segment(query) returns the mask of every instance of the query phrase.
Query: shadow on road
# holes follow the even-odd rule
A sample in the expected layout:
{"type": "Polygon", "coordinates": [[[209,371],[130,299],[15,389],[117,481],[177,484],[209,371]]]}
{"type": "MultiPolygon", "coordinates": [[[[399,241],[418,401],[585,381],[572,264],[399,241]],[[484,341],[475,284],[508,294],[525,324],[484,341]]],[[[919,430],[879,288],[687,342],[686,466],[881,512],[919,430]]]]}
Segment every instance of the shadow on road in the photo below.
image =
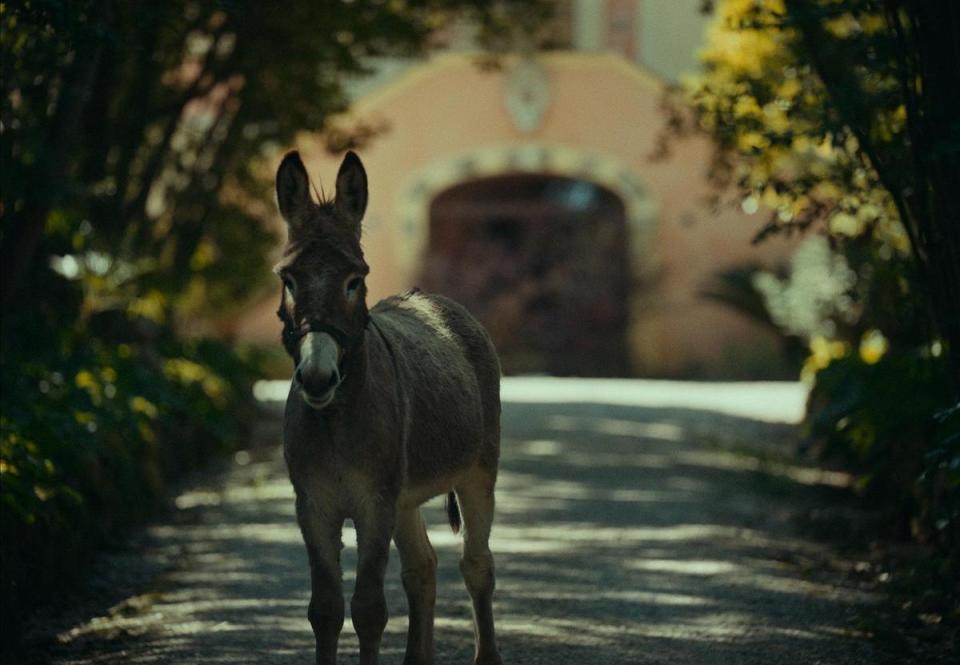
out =
{"type": "MultiPolygon", "coordinates": [[[[789,455],[797,436],[793,427],[689,409],[591,404],[504,404],[503,458],[493,543],[498,569],[497,615],[501,650],[508,664],[704,663],[870,663],[870,645],[850,628],[850,611],[870,599],[816,572],[817,546],[792,535],[789,518],[819,485],[833,483],[832,476],[791,463],[789,455]]],[[[294,520],[292,495],[278,445],[268,445],[238,456],[225,475],[178,495],[175,520],[150,528],[141,557],[165,570],[140,591],[101,615],[62,631],[53,661],[60,663],[311,663],[312,637],[305,617],[309,586],[305,551],[294,520]]],[[[440,562],[436,637],[439,663],[468,663],[473,652],[468,600],[457,569],[458,540],[446,526],[441,503],[433,501],[424,509],[440,562]]],[[[401,662],[406,631],[405,604],[395,552],[387,575],[390,618],[382,652],[383,663],[401,662]]],[[[345,531],[344,570],[349,592],[355,563],[355,536],[345,531]]],[[[357,644],[348,619],[340,646],[343,662],[356,662],[357,644]]],[[[263,428],[272,444],[279,440],[279,422],[267,419],[263,428]]]]}

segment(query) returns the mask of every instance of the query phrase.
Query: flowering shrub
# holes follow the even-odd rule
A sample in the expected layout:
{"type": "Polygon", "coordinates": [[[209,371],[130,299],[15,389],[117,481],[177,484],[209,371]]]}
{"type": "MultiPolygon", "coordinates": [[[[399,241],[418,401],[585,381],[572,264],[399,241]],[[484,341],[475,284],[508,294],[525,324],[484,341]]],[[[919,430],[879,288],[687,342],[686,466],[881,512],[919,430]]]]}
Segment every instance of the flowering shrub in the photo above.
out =
{"type": "Polygon", "coordinates": [[[850,353],[833,359],[815,374],[815,383],[809,399],[807,428],[823,455],[842,462],[858,474],[860,487],[868,501],[880,508],[892,519],[887,522],[902,533],[938,541],[945,545],[958,544],[959,517],[957,495],[960,485],[959,412],[946,409],[949,384],[945,362],[927,347],[911,353],[888,354],[878,359],[862,353],[850,353]]]}
{"type": "MultiPolygon", "coordinates": [[[[720,193],[731,192],[745,213],[766,212],[767,222],[756,238],[816,229],[825,239],[802,246],[788,281],[762,274],[751,284],[767,300],[767,317],[810,348],[802,375],[813,384],[808,426],[823,454],[839,458],[858,472],[865,495],[920,538],[940,542],[958,558],[957,517],[960,493],[956,403],[960,395],[960,327],[957,198],[953,195],[960,151],[955,137],[957,110],[953,88],[936,84],[956,69],[946,45],[955,43],[955,30],[943,19],[948,3],[852,0],[726,0],[718,3],[702,58],[704,71],[685,86],[697,128],[710,132],[718,147],[711,170],[720,193]]],[[[679,114],[674,124],[681,133],[686,123],[679,114]]]]}
{"type": "Polygon", "coordinates": [[[182,342],[161,330],[159,339],[119,342],[76,332],[23,335],[19,346],[7,350],[0,371],[0,507],[0,546],[4,575],[0,595],[7,617],[17,617],[51,592],[80,573],[96,547],[157,510],[167,480],[244,441],[255,368],[218,342],[182,342]]]}

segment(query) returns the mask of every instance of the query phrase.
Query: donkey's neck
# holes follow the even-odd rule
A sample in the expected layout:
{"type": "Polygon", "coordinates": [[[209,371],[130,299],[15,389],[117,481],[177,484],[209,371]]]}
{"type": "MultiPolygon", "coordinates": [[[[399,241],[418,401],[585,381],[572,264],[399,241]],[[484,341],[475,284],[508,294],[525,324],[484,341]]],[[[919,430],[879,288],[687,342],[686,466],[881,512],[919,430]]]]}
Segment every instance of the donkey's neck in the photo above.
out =
{"type": "Polygon", "coordinates": [[[368,324],[363,331],[361,340],[347,351],[341,369],[343,379],[335,401],[337,407],[334,411],[336,415],[342,417],[355,412],[355,407],[362,402],[363,393],[368,389],[370,363],[369,359],[371,330],[368,324]]]}

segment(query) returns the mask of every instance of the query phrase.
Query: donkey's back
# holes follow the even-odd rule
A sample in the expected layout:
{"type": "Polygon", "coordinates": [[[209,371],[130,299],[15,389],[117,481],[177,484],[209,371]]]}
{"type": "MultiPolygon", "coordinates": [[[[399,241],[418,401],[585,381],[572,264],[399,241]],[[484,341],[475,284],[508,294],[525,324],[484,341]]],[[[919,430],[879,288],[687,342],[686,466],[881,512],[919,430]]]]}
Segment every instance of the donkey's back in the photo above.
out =
{"type": "Polygon", "coordinates": [[[499,453],[500,367],[492,342],[484,329],[464,307],[443,296],[414,291],[381,301],[370,311],[373,321],[386,339],[386,350],[395,358],[406,432],[408,486],[405,498],[418,504],[431,497],[452,489],[463,474],[478,471],[495,476],[499,453]]]}

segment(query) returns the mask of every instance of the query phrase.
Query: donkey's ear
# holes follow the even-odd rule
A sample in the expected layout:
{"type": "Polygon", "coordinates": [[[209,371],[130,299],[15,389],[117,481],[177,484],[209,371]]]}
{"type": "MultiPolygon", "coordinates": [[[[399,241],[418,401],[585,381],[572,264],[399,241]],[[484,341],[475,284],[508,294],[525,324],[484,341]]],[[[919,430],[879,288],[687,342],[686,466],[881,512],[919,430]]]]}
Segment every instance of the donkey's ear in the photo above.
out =
{"type": "Polygon", "coordinates": [[[354,226],[359,237],[360,231],[360,222],[366,209],[368,196],[367,189],[367,179],[365,170],[358,156],[353,151],[348,151],[344,158],[337,175],[335,203],[336,209],[354,226]]]}
{"type": "Polygon", "coordinates": [[[276,180],[277,197],[280,211],[291,230],[302,225],[308,221],[316,205],[311,198],[309,190],[309,178],[303,163],[297,151],[291,151],[285,156],[278,169],[276,180]]]}

